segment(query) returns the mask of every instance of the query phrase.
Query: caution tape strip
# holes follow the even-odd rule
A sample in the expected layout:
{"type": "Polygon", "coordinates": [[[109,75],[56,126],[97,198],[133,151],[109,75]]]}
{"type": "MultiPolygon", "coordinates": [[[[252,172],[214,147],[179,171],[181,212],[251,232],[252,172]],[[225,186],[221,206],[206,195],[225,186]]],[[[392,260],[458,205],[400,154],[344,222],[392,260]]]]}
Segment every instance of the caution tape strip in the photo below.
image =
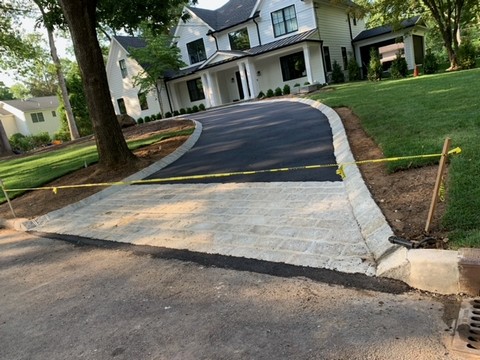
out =
{"type": "MultiPolygon", "coordinates": [[[[3,191],[8,192],[33,191],[38,190],[52,190],[55,194],[61,189],[69,189],[77,188],[100,187],[136,185],[143,184],[160,183],[193,180],[220,178],[242,175],[252,175],[266,173],[271,173],[304,170],[312,170],[333,167],[338,167],[336,173],[345,179],[344,167],[352,165],[361,165],[375,163],[393,162],[397,161],[439,157],[444,156],[441,152],[440,154],[432,154],[396,157],[348,162],[337,164],[328,164],[312,165],[272,169],[245,171],[211,174],[185,176],[140,180],[114,182],[96,183],[89,184],[67,185],[44,187],[6,189],[3,185],[3,191]]],[[[458,147],[449,151],[446,155],[460,154],[462,149],[458,147]]]]}

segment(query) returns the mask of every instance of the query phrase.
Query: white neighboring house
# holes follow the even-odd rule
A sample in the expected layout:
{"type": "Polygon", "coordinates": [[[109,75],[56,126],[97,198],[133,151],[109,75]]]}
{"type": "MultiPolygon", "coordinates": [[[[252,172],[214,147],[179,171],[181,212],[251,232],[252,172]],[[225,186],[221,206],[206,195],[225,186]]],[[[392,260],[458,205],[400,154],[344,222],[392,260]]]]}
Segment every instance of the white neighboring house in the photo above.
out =
{"type": "Polygon", "coordinates": [[[26,136],[31,135],[36,135],[43,132],[48,132],[51,137],[59,130],[61,123],[57,110],[59,103],[57,96],[49,96],[45,97],[39,97],[22,100],[6,100],[0,101],[0,118],[8,138],[15,133],[20,133],[26,136]]]}
{"type": "Polygon", "coordinates": [[[141,117],[149,116],[160,113],[160,109],[159,102],[156,95],[156,91],[146,92],[141,92],[139,86],[134,86],[134,77],[143,70],[140,64],[129,55],[129,48],[140,48],[145,46],[145,42],[140,38],[125,36],[114,36],[111,42],[108,59],[106,66],[107,77],[112,101],[116,114],[127,114],[131,116],[136,120],[141,117]]]}
{"type": "MultiPolygon", "coordinates": [[[[364,50],[402,37],[402,31],[383,30],[376,33],[365,29],[364,21],[350,15],[350,10],[356,6],[352,1],[334,2],[327,0],[231,0],[215,11],[187,6],[184,10],[191,17],[185,22],[180,20],[174,32],[176,44],[180,49],[183,62],[188,66],[167,75],[163,83],[162,102],[167,113],[203,104],[208,108],[257,97],[260,91],[298,84],[328,83],[335,60],[347,75],[347,62],[353,55],[359,65],[369,62],[369,52],[364,50]]],[[[129,81],[129,75],[138,73],[138,64],[119,48],[128,49],[127,44],[133,47],[142,46],[140,39],[117,37],[112,42],[107,69],[112,100],[118,112],[118,100],[122,99],[128,114],[138,114],[139,100],[129,81]],[[121,83],[118,76],[123,72],[127,74],[121,83]]],[[[405,42],[406,50],[412,44],[405,42]]],[[[410,69],[412,61],[408,58],[410,69]]]]}

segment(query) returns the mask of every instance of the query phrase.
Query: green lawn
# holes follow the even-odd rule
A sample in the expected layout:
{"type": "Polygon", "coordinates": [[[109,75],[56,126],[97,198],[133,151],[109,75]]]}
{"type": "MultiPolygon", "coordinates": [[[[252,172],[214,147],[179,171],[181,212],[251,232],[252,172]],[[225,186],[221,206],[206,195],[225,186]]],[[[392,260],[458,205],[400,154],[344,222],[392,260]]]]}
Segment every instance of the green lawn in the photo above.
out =
{"type": "MultiPolygon", "coordinates": [[[[7,189],[26,188],[38,187],[67,174],[98,161],[98,156],[95,144],[83,145],[73,145],[60,149],[40,154],[14,159],[0,161],[0,170],[1,178],[4,182],[7,189]]],[[[192,130],[183,130],[155,135],[145,139],[128,142],[129,148],[133,150],[143,147],[162,140],[178,136],[189,135],[194,131],[192,130]]],[[[9,192],[9,197],[14,198],[24,192],[9,192]]],[[[6,201],[3,192],[0,193],[0,204],[6,201]]]]}
{"type": "MultiPolygon", "coordinates": [[[[333,107],[346,106],[352,109],[360,118],[367,133],[375,139],[387,157],[435,153],[440,153],[446,136],[452,138],[452,147],[461,147],[463,151],[461,155],[452,157],[448,185],[447,210],[443,220],[443,226],[450,231],[450,242],[452,247],[472,246],[480,248],[480,182],[478,178],[480,174],[480,101],[480,69],[424,76],[394,81],[368,82],[351,83],[333,86],[333,91],[327,91],[311,97],[333,107]]],[[[389,163],[389,170],[393,171],[410,166],[420,166],[432,160],[409,163],[389,163]]]]}

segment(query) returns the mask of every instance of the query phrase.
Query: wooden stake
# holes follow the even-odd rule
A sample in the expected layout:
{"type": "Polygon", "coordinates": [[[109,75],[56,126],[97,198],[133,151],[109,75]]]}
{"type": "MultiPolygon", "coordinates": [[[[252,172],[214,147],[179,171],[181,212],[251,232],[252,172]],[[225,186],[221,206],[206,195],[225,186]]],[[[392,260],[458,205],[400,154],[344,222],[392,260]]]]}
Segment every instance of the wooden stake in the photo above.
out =
{"type": "Polygon", "coordinates": [[[439,197],[439,191],[443,177],[446,163],[448,158],[448,154],[451,143],[451,139],[446,137],[444,144],[438,170],[437,175],[436,181],[434,189],[431,203],[425,228],[425,233],[429,232],[431,224],[439,197]]]}
{"type": "Polygon", "coordinates": [[[2,189],[9,206],[13,216],[15,218],[17,217],[15,212],[13,208],[7,192],[4,185],[3,180],[0,179],[0,186],[2,189]]]}

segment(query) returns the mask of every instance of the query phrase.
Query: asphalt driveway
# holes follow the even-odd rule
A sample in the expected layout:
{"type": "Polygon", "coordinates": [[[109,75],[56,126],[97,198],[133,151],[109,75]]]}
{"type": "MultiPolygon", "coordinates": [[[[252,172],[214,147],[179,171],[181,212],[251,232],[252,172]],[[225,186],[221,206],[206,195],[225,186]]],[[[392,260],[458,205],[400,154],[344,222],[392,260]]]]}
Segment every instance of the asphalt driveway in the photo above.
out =
{"type": "MultiPolygon", "coordinates": [[[[202,135],[194,147],[175,163],[148,177],[148,179],[193,175],[246,171],[323,164],[336,164],[333,152],[332,134],[327,117],[317,110],[305,104],[290,102],[262,102],[251,104],[242,104],[188,116],[202,123],[203,129],[202,135]]],[[[335,167],[315,170],[301,170],[278,173],[265,173],[253,175],[189,181],[195,183],[264,182],[318,181],[340,181],[335,167]]]]}

